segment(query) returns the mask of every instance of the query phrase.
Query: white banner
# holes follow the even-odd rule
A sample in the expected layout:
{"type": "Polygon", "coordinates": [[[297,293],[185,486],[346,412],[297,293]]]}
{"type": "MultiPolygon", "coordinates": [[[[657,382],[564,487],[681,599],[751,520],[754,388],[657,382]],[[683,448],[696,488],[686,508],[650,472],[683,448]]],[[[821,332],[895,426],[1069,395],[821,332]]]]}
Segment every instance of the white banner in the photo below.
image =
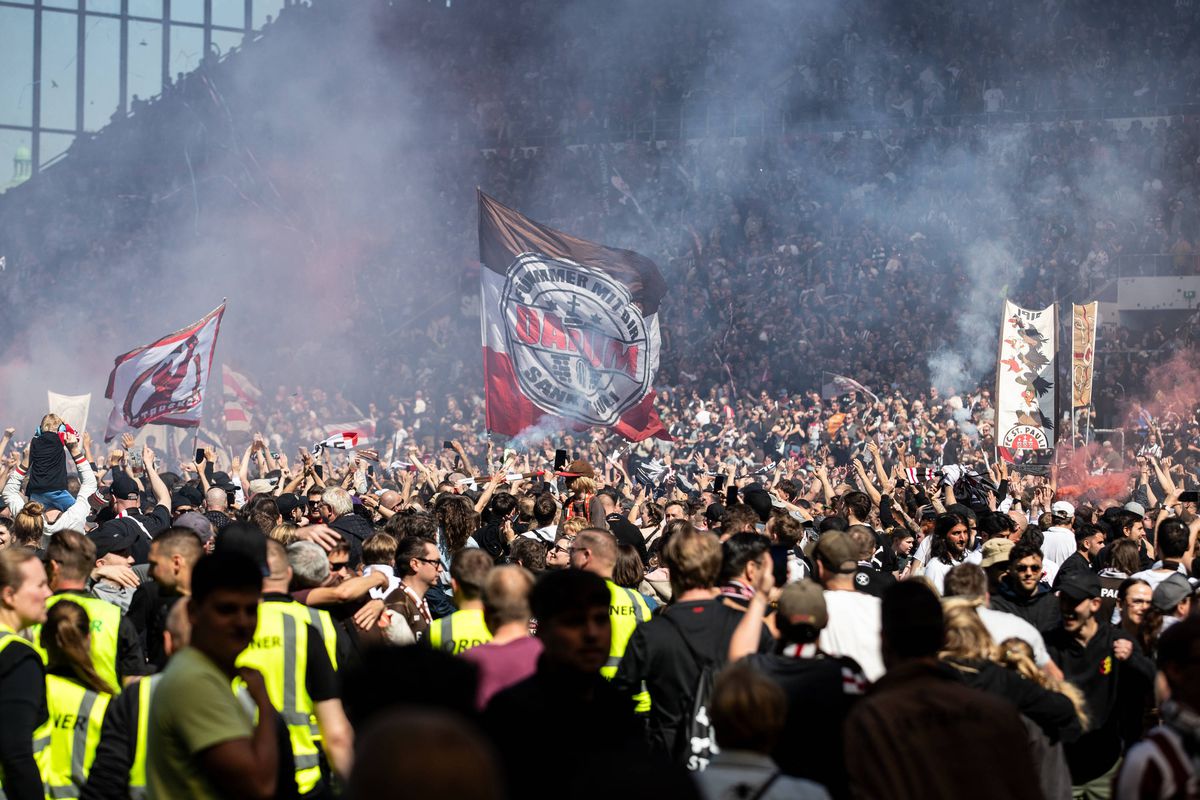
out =
{"type": "Polygon", "coordinates": [[[114,402],[104,439],[108,442],[122,433],[138,429],[151,423],[184,427],[198,427],[202,415],[204,392],[207,385],[221,320],[225,308],[223,304],[192,325],[116,358],[105,395],[114,402]]]}
{"type": "Polygon", "coordinates": [[[56,414],[68,425],[81,434],[85,431],[90,407],[91,393],[75,396],[59,394],[52,391],[47,391],[49,412],[56,414]]]}
{"type": "Polygon", "coordinates": [[[1006,300],[1000,339],[996,402],[996,444],[1000,451],[1045,450],[1054,448],[1056,343],[1056,305],[1039,310],[1026,310],[1006,300]]]}

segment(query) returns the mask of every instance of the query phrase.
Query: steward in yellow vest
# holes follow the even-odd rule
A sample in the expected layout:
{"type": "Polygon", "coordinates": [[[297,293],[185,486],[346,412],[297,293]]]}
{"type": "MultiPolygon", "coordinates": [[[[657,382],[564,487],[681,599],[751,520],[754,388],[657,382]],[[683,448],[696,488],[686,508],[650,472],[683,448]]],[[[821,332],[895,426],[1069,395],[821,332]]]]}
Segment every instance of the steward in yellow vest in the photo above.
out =
{"type": "MultiPolygon", "coordinates": [[[[611,633],[610,654],[601,670],[602,675],[611,680],[616,674],[631,637],[637,626],[651,618],[650,609],[644,598],[637,592],[617,585],[611,580],[618,555],[616,540],[610,532],[595,528],[589,528],[580,532],[571,546],[570,567],[594,573],[605,579],[611,595],[610,607],[611,633]]],[[[640,712],[650,711],[650,697],[645,691],[635,694],[636,709],[640,712]]]]}
{"type": "Polygon", "coordinates": [[[426,640],[431,647],[456,655],[492,640],[492,635],[484,621],[481,594],[483,585],[487,575],[494,565],[493,558],[480,548],[466,548],[455,554],[451,566],[451,582],[454,600],[458,610],[451,615],[432,621],[426,640]]]}
{"type": "Polygon", "coordinates": [[[254,667],[262,674],[269,697],[287,726],[292,745],[298,791],[303,795],[319,789],[322,781],[321,753],[322,745],[335,772],[344,778],[351,762],[352,732],[337,693],[336,676],[324,642],[315,628],[299,618],[298,606],[286,592],[292,576],[285,547],[274,540],[267,540],[268,575],[263,581],[263,597],[259,609],[257,626],[251,644],[237,659],[237,667],[254,667]]]}
{"type": "MultiPolygon", "coordinates": [[[[66,598],[83,607],[90,619],[89,647],[94,667],[101,678],[115,688],[119,688],[127,679],[147,673],[147,667],[139,638],[132,622],[122,617],[120,608],[89,593],[86,588],[90,573],[96,566],[96,545],[87,537],[75,531],[65,530],[54,534],[46,550],[50,587],[55,593],[47,602],[47,608],[66,598]]],[[[30,630],[31,641],[39,642],[38,625],[30,630]]]]}
{"type": "Polygon", "coordinates": [[[102,724],[114,688],[100,677],[92,663],[88,648],[90,622],[84,607],[68,600],[57,603],[48,611],[47,620],[41,631],[41,645],[47,655],[46,692],[48,719],[34,734],[35,743],[46,739],[49,743],[35,755],[47,797],[56,800],[73,800],[79,797],[98,747],[102,724]]]}

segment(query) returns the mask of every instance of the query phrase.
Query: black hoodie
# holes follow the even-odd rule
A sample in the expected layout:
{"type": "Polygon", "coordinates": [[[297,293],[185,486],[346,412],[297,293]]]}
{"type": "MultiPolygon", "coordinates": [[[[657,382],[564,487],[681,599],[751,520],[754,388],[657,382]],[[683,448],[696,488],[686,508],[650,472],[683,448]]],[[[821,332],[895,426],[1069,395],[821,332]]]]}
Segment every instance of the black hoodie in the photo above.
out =
{"type": "Polygon", "coordinates": [[[1039,582],[1033,595],[1027,596],[1014,590],[1010,582],[1006,580],[1000,584],[1000,593],[991,597],[991,609],[1014,614],[1032,624],[1040,633],[1045,634],[1057,628],[1061,621],[1061,615],[1058,598],[1049,585],[1044,582],[1039,582]]]}

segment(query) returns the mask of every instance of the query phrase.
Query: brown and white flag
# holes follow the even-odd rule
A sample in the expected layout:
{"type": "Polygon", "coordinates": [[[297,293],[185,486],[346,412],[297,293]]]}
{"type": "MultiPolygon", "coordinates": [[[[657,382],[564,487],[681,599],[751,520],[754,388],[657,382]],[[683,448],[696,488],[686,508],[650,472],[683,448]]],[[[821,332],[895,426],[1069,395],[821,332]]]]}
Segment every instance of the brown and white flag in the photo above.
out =
{"type": "Polygon", "coordinates": [[[565,427],[604,426],[635,442],[649,437],[670,438],[653,407],[653,382],[659,363],[660,339],[657,312],[666,287],[655,263],[636,252],[603,246],[541,225],[479,192],[479,232],[482,291],[482,326],[487,430],[511,436],[559,417],[565,427]]]}

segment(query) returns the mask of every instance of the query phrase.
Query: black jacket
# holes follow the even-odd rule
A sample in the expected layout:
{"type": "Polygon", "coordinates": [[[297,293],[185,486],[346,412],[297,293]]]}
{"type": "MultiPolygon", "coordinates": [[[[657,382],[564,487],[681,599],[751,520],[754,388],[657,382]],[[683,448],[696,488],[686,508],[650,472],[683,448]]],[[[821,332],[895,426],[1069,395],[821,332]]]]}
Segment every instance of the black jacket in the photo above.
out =
{"type": "Polygon", "coordinates": [[[612,514],[607,517],[606,521],[610,531],[618,542],[632,545],[638,552],[643,564],[648,563],[648,556],[645,543],[645,538],[639,529],[628,521],[626,517],[620,514],[612,514]]]}
{"type": "Polygon", "coordinates": [[[506,767],[510,798],[555,798],[587,796],[619,796],[619,791],[628,789],[626,770],[637,764],[652,762],[655,769],[669,769],[669,765],[649,761],[633,708],[606,679],[597,674],[582,674],[550,663],[543,654],[535,675],[495,695],[486,708],[482,724],[500,755],[499,763],[506,767]],[[548,758],[535,754],[539,743],[557,742],[571,749],[569,756],[560,751],[548,758]],[[596,785],[580,786],[579,781],[596,785]],[[607,783],[608,791],[598,791],[607,783]]]}
{"type": "MultiPolygon", "coordinates": [[[[613,683],[629,707],[633,707],[632,698],[645,687],[652,699],[647,721],[649,738],[654,749],[660,756],[672,757],[680,751],[678,738],[691,712],[696,686],[703,667],[692,656],[688,644],[717,671],[726,664],[730,639],[744,612],[723,598],[709,600],[675,603],[664,610],[659,617],[638,625],[629,641],[613,683]]],[[[760,641],[760,652],[770,652],[774,641],[768,629],[763,625],[760,641]]]]}
{"type": "Polygon", "coordinates": [[[1051,657],[1064,673],[1064,677],[1084,693],[1089,719],[1089,730],[1074,743],[1066,745],[1066,754],[1073,782],[1077,785],[1101,776],[1116,762],[1122,752],[1121,729],[1122,716],[1118,701],[1118,693],[1122,676],[1134,670],[1152,681],[1155,670],[1153,664],[1135,648],[1132,656],[1123,662],[1113,655],[1113,645],[1116,640],[1129,638],[1124,632],[1105,621],[1099,621],[1097,632],[1084,647],[1072,635],[1060,626],[1045,636],[1046,647],[1051,657]]]}
{"type": "Polygon", "coordinates": [[[848,657],[834,657],[818,652],[809,657],[796,657],[780,654],[753,654],[744,659],[746,663],[770,677],[783,689],[787,700],[787,714],[782,735],[772,755],[783,774],[808,779],[824,785],[834,799],[847,797],[849,792],[848,779],[843,748],[842,727],[854,705],[863,695],[868,683],[857,662],[848,657]],[[821,735],[812,735],[814,731],[821,731],[821,735]]]}
{"type": "Polygon", "coordinates": [[[1045,582],[1039,583],[1033,596],[1025,596],[1014,591],[1008,580],[1000,583],[1000,592],[991,598],[991,608],[1014,614],[1032,624],[1039,632],[1044,634],[1054,629],[1060,624],[1061,614],[1057,596],[1045,582]]]}
{"type": "Polygon", "coordinates": [[[338,532],[350,547],[353,561],[361,561],[362,545],[363,541],[374,533],[374,529],[368,520],[354,513],[349,513],[338,517],[329,524],[330,528],[338,532]]]}
{"type": "Polygon", "coordinates": [[[45,432],[32,438],[30,442],[30,466],[26,491],[27,496],[40,493],[67,489],[66,449],[57,432],[45,432]]]}
{"type": "Polygon", "coordinates": [[[0,763],[4,776],[4,790],[9,800],[42,800],[43,786],[33,755],[32,743],[34,730],[47,719],[48,713],[45,696],[45,673],[42,660],[33,649],[19,642],[12,642],[0,654],[0,731],[0,763]]]}
{"type": "Polygon", "coordinates": [[[971,660],[952,660],[947,662],[958,671],[966,685],[1006,699],[1013,703],[1023,715],[1038,725],[1052,743],[1076,741],[1082,733],[1082,727],[1072,703],[1065,695],[1048,690],[1010,670],[989,661],[971,660]]]}
{"type": "Polygon", "coordinates": [[[1063,561],[1055,577],[1053,587],[1057,588],[1065,577],[1075,574],[1094,571],[1096,567],[1081,554],[1077,551],[1063,561]]]}

